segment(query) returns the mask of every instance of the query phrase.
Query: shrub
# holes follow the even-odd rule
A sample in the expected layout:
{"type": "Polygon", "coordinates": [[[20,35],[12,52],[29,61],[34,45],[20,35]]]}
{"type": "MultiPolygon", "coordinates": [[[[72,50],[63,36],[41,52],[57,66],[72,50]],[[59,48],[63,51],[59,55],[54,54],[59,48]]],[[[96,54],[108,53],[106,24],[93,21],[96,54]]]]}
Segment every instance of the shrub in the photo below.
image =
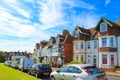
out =
{"type": "Polygon", "coordinates": [[[6,59],[5,53],[1,51],[0,52],[0,62],[4,62],[6,59]]]}
{"type": "Polygon", "coordinates": [[[45,57],[40,56],[42,57],[39,57],[39,60],[41,64],[42,62],[44,58],[45,57]]]}
{"type": "Polygon", "coordinates": [[[74,61],[69,62],[71,63],[67,63],[70,64],[82,64],[84,62],[74,61]]]}

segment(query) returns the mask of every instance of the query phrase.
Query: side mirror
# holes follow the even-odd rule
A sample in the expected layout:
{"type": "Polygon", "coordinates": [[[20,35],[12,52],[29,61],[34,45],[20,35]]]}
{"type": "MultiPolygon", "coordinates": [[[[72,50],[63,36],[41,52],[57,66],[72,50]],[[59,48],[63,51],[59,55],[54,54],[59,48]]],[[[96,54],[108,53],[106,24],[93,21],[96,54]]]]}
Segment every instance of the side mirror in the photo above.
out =
{"type": "Polygon", "coordinates": [[[55,71],[59,73],[60,71],[59,70],[55,71]]]}

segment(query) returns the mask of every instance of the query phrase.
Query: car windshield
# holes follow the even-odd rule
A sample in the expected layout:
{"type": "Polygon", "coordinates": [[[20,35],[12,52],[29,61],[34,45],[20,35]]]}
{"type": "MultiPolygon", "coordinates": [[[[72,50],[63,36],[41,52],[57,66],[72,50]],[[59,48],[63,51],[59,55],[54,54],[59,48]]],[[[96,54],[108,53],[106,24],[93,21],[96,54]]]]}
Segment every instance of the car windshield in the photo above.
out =
{"type": "Polygon", "coordinates": [[[104,72],[95,66],[87,66],[89,67],[84,67],[84,69],[85,69],[91,73],[92,74],[96,74],[104,72]]]}
{"type": "Polygon", "coordinates": [[[51,67],[47,64],[41,64],[37,66],[40,68],[49,68],[51,67]]]}

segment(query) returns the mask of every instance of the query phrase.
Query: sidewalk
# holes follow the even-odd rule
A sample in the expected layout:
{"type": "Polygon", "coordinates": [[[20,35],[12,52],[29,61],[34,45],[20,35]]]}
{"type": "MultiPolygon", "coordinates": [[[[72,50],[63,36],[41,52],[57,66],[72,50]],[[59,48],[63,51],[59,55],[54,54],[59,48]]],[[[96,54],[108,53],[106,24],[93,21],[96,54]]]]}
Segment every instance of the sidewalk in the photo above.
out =
{"type": "Polygon", "coordinates": [[[120,71],[115,71],[117,72],[106,72],[107,76],[109,76],[120,77],[120,71]]]}

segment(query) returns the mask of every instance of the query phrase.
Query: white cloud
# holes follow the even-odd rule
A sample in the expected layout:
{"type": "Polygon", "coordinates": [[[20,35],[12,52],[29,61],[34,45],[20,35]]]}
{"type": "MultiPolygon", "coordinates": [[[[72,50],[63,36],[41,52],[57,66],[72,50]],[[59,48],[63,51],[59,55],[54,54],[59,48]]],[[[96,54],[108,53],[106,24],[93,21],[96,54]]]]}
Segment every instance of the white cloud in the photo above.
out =
{"type": "Polygon", "coordinates": [[[72,25],[74,25],[77,26],[75,25],[84,26],[85,28],[94,27],[95,27],[98,22],[99,18],[100,20],[100,15],[98,15],[92,12],[84,12],[79,15],[77,16],[74,15],[74,20],[73,18],[74,24],[72,25]]]}
{"type": "Polygon", "coordinates": [[[7,7],[8,5],[11,9],[15,10],[13,11],[27,18],[31,17],[30,16],[30,9],[28,9],[25,5],[21,5],[23,4],[21,3],[17,0],[5,0],[7,7]]]}
{"type": "Polygon", "coordinates": [[[91,10],[97,9],[94,7],[95,6],[88,3],[86,3],[82,0],[64,0],[63,2],[69,6],[70,8],[77,7],[91,10]]]}
{"type": "MultiPolygon", "coordinates": [[[[32,0],[25,0],[24,2],[21,0],[3,0],[1,5],[1,2],[0,5],[0,35],[5,36],[6,37],[0,40],[1,44],[0,45],[0,49],[7,50],[33,50],[35,43],[39,42],[41,40],[47,40],[49,39],[51,35],[56,35],[61,32],[58,30],[54,30],[54,28],[59,26],[60,27],[64,29],[67,26],[73,26],[69,24],[75,24],[80,23],[80,25],[82,25],[89,26],[94,24],[98,18],[98,15],[86,12],[76,16],[75,13],[70,13],[70,16],[67,15],[69,15],[65,10],[69,9],[71,10],[76,7],[81,8],[92,10],[95,9],[93,5],[83,2],[85,1],[79,0],[75,0],[77,1],[71,0],[32,0]],[[9,40],[9,37],[14,37],[18,39],[15,39],[9,40]],[[33,5],[31,6],[27,6],[27,3],[29,3],[33,5]],[[35,23],[35,18],[38,18],[39,21],[36,21],[35,23]],[[68,7],[63,6],[65,5],[68,5],[68,7]],[[51,29],[51,31],[47,30],[50,29],[51,29]],[[30,19],[33,18],[33,20],[30,19]],[[5,39],[8,38],[8,40],[5,39]],[[38,10],[33,10],[36,9],[38,10]],[[35,14],[38,13],[40,14],[35,14]],[[33,16],[35,15],[36,17],[33,16]],[[87,22],[90,21],[92,22],[87,22]],[[24,3],[25,1],[26,3],[24,3]],[[72,16],[73,15],[75,16],[72,16]],[[67,16],[69,17],[66,17],[67,16]],[[52,32],[54,33],[51,33],[52,32]]],[[[0,37],[1,39],[1,36],[0,37]]]]}

